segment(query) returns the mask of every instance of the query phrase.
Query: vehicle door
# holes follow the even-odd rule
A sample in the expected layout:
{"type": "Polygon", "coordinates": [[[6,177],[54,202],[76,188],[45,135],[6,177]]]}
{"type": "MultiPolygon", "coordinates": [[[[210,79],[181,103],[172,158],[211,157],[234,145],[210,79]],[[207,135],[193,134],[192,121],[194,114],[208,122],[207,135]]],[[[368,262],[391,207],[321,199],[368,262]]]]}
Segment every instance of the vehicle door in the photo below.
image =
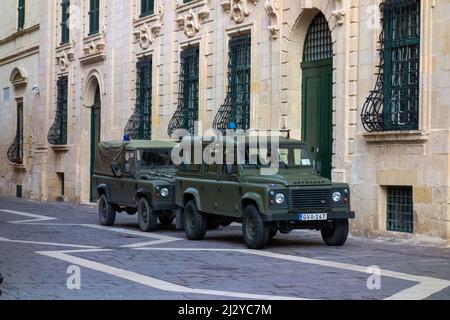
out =
{"type": "Polygon", "coordinates": [[[236,162],[232,164],[224,164],[220,166],[219,179],[219,183],[217,184],[216,191],[217,202],[218,206],[217,211],[224,215],[239,217],[241,216],[241,190],[239,178],[239,167],[236,162]]]}
{"type": "Polygon", "coordinates": [[[121,192],[120,197],[120,204],[125,205],[132,207],[136,207],[136,200],[135,198],[137,190],[136,175],[136,152],[133,150],[125,150],[125,154],[124,159],[122,171],[123,173],[120,186],[121,192]]]}

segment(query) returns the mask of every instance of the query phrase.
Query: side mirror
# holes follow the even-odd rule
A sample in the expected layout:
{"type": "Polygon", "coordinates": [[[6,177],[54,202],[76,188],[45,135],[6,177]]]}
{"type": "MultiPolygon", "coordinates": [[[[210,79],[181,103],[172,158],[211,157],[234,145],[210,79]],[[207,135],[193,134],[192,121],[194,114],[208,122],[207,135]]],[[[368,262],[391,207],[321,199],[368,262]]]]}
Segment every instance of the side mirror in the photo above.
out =
{"type": "Polygon", "coordinates": [[[320,176],[321,172],[321,163],[319,161],[313,160],[313,162],[314,168],[318,175],[319,174],[320,176]]]}
{"type": "Polygon", "coordinates": [[[115,162],[111,164],[111,166],[114,176],[119,178],[120,177],[122,176],[122,172],[119,164],[115,162]]]}

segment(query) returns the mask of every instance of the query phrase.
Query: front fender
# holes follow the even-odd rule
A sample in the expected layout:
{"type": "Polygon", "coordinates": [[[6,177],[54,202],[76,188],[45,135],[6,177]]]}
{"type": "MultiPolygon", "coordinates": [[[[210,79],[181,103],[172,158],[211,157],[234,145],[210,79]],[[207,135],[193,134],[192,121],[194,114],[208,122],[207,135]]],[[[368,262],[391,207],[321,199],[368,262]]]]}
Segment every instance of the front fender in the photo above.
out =
{"type": "Polygon", "coordinates": [[[136,202],[138,202],[140,197],[145,197],[148,201],[151,206],[152,202],[152,197],[151,193],[148,189],[142,188],[141,188],[137,190],[136,195],[136,202]]]}
{"type": "Polygon", "coordinates": [[[97,193],[99,198],[102,193],[104,193],[105,194],[108,202],[111,202],[110,191],[108,185],[104,183],[97,185],[97,193]]]}
{"type": "Polygon", "coordinates": [[[197,189],[193,188],[188,188],[184,191],[183,202],[183,208],[184,206],[184,200],[187,195],[189,195],[193,197],[196,204],[197,209],[202,212],[202,208],[200,195],[197,189]]]}
{"type": "Polygon", "coordinates": [[[246,201],[250,201],[255,202],[260,213],[265,214],[267,211],[266,207],[262,198],[259,194],[251,192],[248,192],[244,194],[242,198],[242,203],[243,205],[246,201]]]}

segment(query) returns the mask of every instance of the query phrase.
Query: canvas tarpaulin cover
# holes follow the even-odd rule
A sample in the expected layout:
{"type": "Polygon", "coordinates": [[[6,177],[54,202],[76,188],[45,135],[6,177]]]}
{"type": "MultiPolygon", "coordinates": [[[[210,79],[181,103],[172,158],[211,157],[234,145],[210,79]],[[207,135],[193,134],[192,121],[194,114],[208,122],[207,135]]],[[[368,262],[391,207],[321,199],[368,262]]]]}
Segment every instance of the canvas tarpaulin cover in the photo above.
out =
{"type": "Polygon", "coordinates": [[[96,150],[94,166],[94,174],[99,175],[110,176],[114,176],[114,174],[111,165],[114,163],[120,163],[121,159],[124,155],[123,141],[109,141],[107,142],[100,142],[97,147],[96,150]]]}

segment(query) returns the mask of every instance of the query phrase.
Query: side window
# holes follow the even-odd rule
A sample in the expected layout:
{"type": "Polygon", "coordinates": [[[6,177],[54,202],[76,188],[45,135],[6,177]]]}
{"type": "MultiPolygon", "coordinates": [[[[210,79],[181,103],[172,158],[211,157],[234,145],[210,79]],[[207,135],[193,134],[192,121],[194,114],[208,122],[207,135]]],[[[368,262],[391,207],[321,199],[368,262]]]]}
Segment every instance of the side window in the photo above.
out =
{"type": "Polygon", "coordinates": [[[130,151],[127,151],[125,154],[125,159],[123,165],[123,170],[124,174],[129,175],[133,175],[135,172],[135,157],[134,152],[130,151]]]}
{"type": "Polygon", "coordinates": [[[184,149],[183,151],[182,161],[183,161],[180,167],[183,170],[188,171],[199,172],[201,168],[202,163],[196,163],[195,160],[195,152],[201,152],[202,150],[203,149],[196,150],[198,149],[194,149],[188,150],[184,149]]]}

